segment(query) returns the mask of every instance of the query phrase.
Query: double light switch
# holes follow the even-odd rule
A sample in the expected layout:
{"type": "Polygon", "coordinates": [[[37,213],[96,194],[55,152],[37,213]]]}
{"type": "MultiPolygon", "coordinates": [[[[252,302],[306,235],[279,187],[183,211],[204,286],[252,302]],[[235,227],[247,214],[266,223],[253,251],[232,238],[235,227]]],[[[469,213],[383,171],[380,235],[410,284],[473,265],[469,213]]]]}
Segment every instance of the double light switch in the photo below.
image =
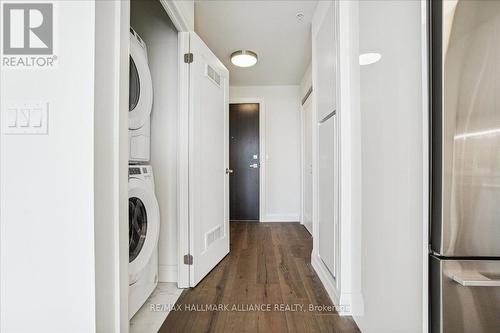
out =
{"type": "Polygon", "coordinates": [[[3,120],[3,134],[47,134],[48,124],[48,103],[11,103],[6,108],[4,114],[5,116],[3,120]]]}

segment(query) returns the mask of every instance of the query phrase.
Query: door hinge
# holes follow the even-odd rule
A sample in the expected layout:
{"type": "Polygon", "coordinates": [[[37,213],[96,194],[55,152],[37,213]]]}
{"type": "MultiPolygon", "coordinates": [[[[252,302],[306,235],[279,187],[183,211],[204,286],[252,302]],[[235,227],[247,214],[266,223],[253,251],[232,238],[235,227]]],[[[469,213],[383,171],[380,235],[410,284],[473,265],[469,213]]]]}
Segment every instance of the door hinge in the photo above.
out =
{"type": "Polygon", "coordinates": [[[185,54],[184,55],[184,62],[187,63],[192,63],[193,61],[193,53],[187,53],[185,54]]]}
{"type": "Polygon", "coordinates": [[[184,255],[184,264],[187,265],[192,265],[193,263],[193,256],[189,254],[185,254],[187,255],[184,255]]]}

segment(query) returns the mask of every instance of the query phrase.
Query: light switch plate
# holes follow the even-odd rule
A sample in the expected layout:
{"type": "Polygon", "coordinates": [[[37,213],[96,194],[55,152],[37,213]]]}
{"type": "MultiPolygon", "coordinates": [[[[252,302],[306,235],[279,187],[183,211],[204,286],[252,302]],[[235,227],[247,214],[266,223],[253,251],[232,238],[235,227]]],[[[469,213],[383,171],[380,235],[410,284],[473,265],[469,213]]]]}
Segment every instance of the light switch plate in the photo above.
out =
{"type": "Polygon", "coordinates": [[[2,134],[24,134],[26,135],[35,134],[41,135],[48,134],[48,116],[49,102],[12,102],[7,104],[5,108],[2,109],[2,134]],[[3,112],[4,109],[7,112],[3,112]]]}

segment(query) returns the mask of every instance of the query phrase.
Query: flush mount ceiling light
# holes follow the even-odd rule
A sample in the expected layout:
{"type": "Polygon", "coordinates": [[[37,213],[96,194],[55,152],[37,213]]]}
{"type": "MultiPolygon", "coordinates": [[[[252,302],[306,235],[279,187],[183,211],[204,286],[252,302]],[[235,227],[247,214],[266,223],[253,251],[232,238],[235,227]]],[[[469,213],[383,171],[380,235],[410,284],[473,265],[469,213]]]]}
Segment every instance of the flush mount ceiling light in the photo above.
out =
{"type": "Polygon", "coordinates": [[[258,57],[256,53],[248,50],[238,50],[240,51],[233,52],[231,55],[231,61],[235,66],[242,67],[251,67],[255,65],[257,63],[258,57]]]}
{"type": "Polygon", "coordinates": [[[362,66],[369,65],[378,62],[381,58],[382,57],[381,54],[377,53],[364,53],[359,56],[359,64],[362,66]]]}

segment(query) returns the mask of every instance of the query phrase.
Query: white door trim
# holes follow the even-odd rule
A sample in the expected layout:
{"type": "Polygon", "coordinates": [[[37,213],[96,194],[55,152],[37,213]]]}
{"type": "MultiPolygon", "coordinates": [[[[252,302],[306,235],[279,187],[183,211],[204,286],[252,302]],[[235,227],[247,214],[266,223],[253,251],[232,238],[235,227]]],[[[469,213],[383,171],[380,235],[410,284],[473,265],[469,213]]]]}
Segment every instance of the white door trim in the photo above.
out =
{"type": "Polygon", "coordinates": [[[429,167],[429,101],[429,76],[427,71],[428,67],[428,27],[427,16],[428,4],[427,0],[421,0],[422,58],[422,92],[423,98],[422,109],[422,119],[423,143],[422,141],[423,179],[422,190],[423,194],[422,209],[423,213],[422,226],[422,329],[423,333],[428,332],[428,322],[429,296],[428,292],[429,288],[429,277],[428,273],[429,257],[429,205],[430,192],[429,185],[429,176],[430,172],[429,167]]]}
{"type": "Polygon", "coordinates": [[[178,161],[177,166],[177,193],[178,197],[177,204],[177,284],[178,288],[185,288],[189,287],[189,266],[184,264],[184,255],[189,253],[189,177],[188,173],[189,147],[189,65],[184,62],[184,54],[189,52],[189,26],[178,5],[175,1],[159,0],[178,32],[178,50],[179,54],[178,77],[179,88],[178,97],[178,136],[177,157],[178,161]]]}
{"type": "Polygon", "coordinates": [[[260,97],[238,98],[232,98],[229,95],[229,104],[255,103],[259,104],[259,158],[260,165],[259,174],[259,221],[264,222],[267,216],[266,193],[265,188],[266,190],[265,172],[267,160],[266,147],[265,142],[266,132],[265,109],[265,104],[264,99],[260,97]]]}
{"type": "Polygon", "coordinates": [[[161,4],[170,18],[176,29],[180,32],[189,32],[189,25],[184,17],[177,1],[167,0],[159,0],[161,4]]]}
{"type": "MultiPolygon", "coordinates": [[[[300,112],[299,120],[300,128],[300,157],[299,155],[300,161],[300,205],[299,220],[300,224],[304,225],[304,187],[305,189],[304,182],[304,153],[305,149],[304,140],[305,135],[304,134],[304,106],[300,102],[300,96],[299,94],[300,112]]],[[[310,96],[307,98],[310,99],[310,96]]]]}
{"type": "Polygon", "coordinates": [[[94,134],[96,140],[96,133],[107,132],[104,137],[101,133],[100,138],[107,140],[104,144],[112,144],[112,155],[105,158],[96,155],[95,166],[100,176],[112,176],[112,192],[106,192],[102,198],[113,201],[106,209],[107,213],[96,214],[107,218],[107,222],[111,224],[104,228],[96,228],[95,232],[102,235],[96,238],[96,248],[106,249],[106,254],[102,254],[101,263],[109,264],[105,271],[96,264],[96,301],[98,301],[96,319],[96,330],[105,330],[109,332],[119,332],[128,333],[129,328],[128,311],[129,270],[128,209],[128,128],[129,84],[130,2],[96,2],[96,33],[103,33],[107,38],[105,44],[96,44],[96,66],[106,61],[106,72],[102,74],[110,79],[94,82],[94,88],[112,92],[106,95],[96,94],[95,109],[98,113],[102,111],[99,121],[104,120],[94,134]],[[112,57],[112,66],[108,66],[108,60],[112,57]],[[106,54],[105,58],[98,57],[102,52],[106,54]],[[106,290],[99,288],[101,284],[106,290]],[[111,286],[112,292],[107,291],[111,286]],[[102,241],[107,242],[104,247],[102,241]],[[103,278],[108,281],[102,283],[103,278]],[[112,245],[110,249],[110,239],[112,245]]]}
{"type": "Polygon", "coordinates": [[[178,177],[177,188],[178,195],[177,206],[178,235],[177,240],[178,245],[177,284],[179,288],[188,288],[190,274],[188,265],[184,264],[184,255],[189,254],[189,155],[189,64],[184,63],[184,54],[189,52],[189,32],[179,32],[178,38],[179,60],[179,86],[178,125],[177,176],[178,177]]]}
{"type": "MultiPolygon", "coordinates": [[[[301,136],[300,141],[300,194],[301,192],[300,201],[300,211],[299,220],[300,224],[304,225],[304,218],[305,178],[304,176],[305,172],[304,166],[305,156],[305,144],[304,117],[305,107],[310,106],[311,108],[311,127],[313,126],[312,118],[312,114],[314,111],[313,101],[314,97],[314,91],[312,91],[302,105],[302,96],[299,96],[300,110],[300,132],[301,136]]],[[[311,138],[312,140],[313,129],[311,128],[311,138]]],[[[311,153],[313,148],[313,146],[311,141],[311,153]]],[[[312,202],[311,210],[313,208],[314,202],[312,202]]],[[[311,230],[312,228],[312,216],[311,217],[311,230]]],[[[311,89],[313,89],[312,84],[312,79],[311,82],[311,89]]],[[[313,187],[312,180],[312,175],[311,178],[311,184],[313,187]]]]}
{"type": "Polygon", "coordinates": [[[177,166],[177,193],[178,197],[177,204],[177,283],[178,288],[185,288],[189,287],[189,266],[184,264],[184,255],[189,253],[189,178],[188,174],[189,124],[189,65],[184,62],[184,54],[189,52],[189,26],[178,5],[175,1],[159,0],[164,9],[174,25],[179,32],[178,39],[178,50],[179,54],[178,77],[179,88],[178,97],[178,142],[177,157],[178,161],[177,166]]]}

